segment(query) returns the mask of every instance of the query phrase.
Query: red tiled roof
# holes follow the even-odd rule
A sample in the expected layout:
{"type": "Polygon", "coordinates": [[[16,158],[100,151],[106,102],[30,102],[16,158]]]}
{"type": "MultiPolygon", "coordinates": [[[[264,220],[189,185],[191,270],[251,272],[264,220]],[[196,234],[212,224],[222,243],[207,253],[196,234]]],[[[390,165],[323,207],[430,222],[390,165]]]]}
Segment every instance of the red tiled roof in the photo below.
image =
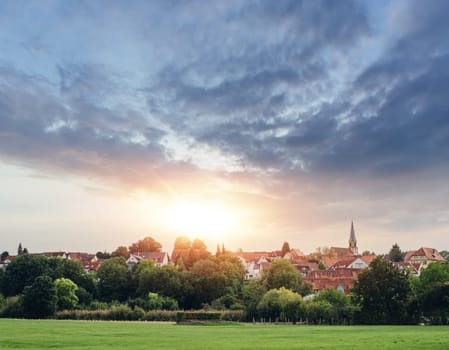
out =
{"type": "Polygon", "coordinates": [[[369,264],[378,257],[375,255],[362,255],[360,258],[368,264],[369,264]]]}
{"type": "Polygon", "coordinates": [[[335,253],[339,258],[344,257],[355,256],[349,248],[335,247],[331,247],[330,249],[335,252],[335,253]]]}
{"type": "Polygon", "coordinates": [[[343,288],[345,293],[348,294],[353,286],[354,281],[357,279],[361,269],[337,269],[335,270],[322,270],[312,271],[304,278],[304,282],[311,283],[315,291],[320,291],[324,289],[331,288],[336,288],[340,286],[343,288]]]}
{"type": "Polygon", "coordinates": [[[433,248],[421,247],[421,248],[413,252],[407,252],[406,256],[404,260],[405,261],[407,262],[413,258],[411,257],[418,256],[425,256],[426,259],[432,261],[447,261],[440,254],[437,250],[433,248]]]}
{"type": "Polygon", "coordinates": [[[338,258],[336,257],[323,256],[322,255],[321,260],[326,267],[327,268],[335,264],[338,260],[338,258]]]}
{"type": "Polygon", "coordinates": [[[338,268],[346,268],[357,259],[356,257],[352,257],[352,258],[343,259],[339,260],[333,264],[333,265],[329,267],[335,269],[338,268]]]}
{"type": "Polygon", "coordinates": [[[94,262],[83,262],[83,266],[84,270],[89,271],[97,271],[103,262],[104,261],[100,259],[94,262]]]}
{"type": "Polygon", "coordinates": [[[238,256],[243,258],[244,259],[248,262],[254,261],[255,262],[259,260],[259,259],[263,257],[267,258],[267,260],[271,260],[272,258],[276,258],[281,257],[281,252],[274,251],[270,252],[264,251],[256,251],[254,252],[240,252],[239,251],[238,256]]]}

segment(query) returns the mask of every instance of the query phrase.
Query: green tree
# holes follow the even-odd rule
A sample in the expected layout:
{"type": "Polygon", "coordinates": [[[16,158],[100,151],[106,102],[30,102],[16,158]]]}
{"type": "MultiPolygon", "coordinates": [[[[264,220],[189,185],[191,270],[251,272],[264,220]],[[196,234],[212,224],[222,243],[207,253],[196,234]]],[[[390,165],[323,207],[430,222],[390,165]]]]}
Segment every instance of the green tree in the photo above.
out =
{"type": "Polygon", "coordinates": [[[434,262],[425,269],[422,270],[420,276],[414,280],[415,287],[419,308],[423,315],[431,320],[432,323],[439,323],[446,324],[449,319],[449,262],[434,262]]]}
{"type": "Polygon", "coordinates": [[[124,258],[122,256],[105,260],[97,271],[98,285],[98,291],[100,299],[106,301],[110,301],[114,300],[123,301],[127,299],[132,287],[132,283],[131,274],[124,258]]]}
{"type": "Polygon", "coordinates": [[[441,250],[443,251],[440,251],[440,255],[447,260],[449,260],[449,251],[445,250],[441,250]]]}
{"type": "Polygon", "coordinates": [[[17,251],[17,255],[19,256],[23,254],[23,250],[22,243],[19,243],[17,251]]]}
{"type": "Polygon", "coordinates": [[[258,317],[258,312],[257,307],[259,303],[266,291],[264,284],[260,280],[254,279],[245,283],[242,289],[242,296],[244,305],[245,315],[246,320],[250,321],[258,317]]]}
{"type": "Polygon", "coordinates": [[[173,299],[168,297],[162,296],[156,293],[150,292],[148,295],[148,308],[151,310],[176,310],[178,309],[178,305],[177,301],[173,299]]]}
{"type": "Polygon", "coordinates": [[[134,243],[129,247],[129,251],[130,253],[143,252],[159,252],[161,249],[162,245],[153,238],[151,237],[145,237],[145,238],[134,243]]]}
{"type": "Polygon", "coordinates": [[[302,297],[297,293],[283,287],[282,288],[269,290],[262,298],[257,307],[260,315],[266,319],[271,319],[273,322],[278,320],[283,322],[288,321],[297,322],[302,315],[302,297]]]}
{"type": "Polygon", "coordinates": [[[202,303],[209,303],[218,298],[226,294],[226,284],[227,280],[225,275],[219,268],[219,266],[215,260],[211,259],[203,259],[195,262],[190,271],[190,273],[192,284],[196,292],[197,306],[202,303]]]}
{"type": "Polygon", "coordinates": [[[103,252],[99,251],[96,253],[96,257],[99,259],[101,259],[105,260],[110,258],[111,256],[111,254],[105,251],[103,252]]]}
{"type": "Polygon", "coordinates": [[[265,284],[267,290],[280,288],[283,287],[290,289],[293,291],[301,293],[302,289],[302,278],[299,272],[288,260],[282,259],[278,259],[273,261],[271,265],[268,269],[264,271],[263,277],[262,279],[265,284]]]}
{"type": "MultiPolygon", "coordinates": [[[[320,320],[327,319],[330,324],[348,324],[352,322],[356,308],[352,305],[350,297],[344,294],[344,293],[333,288],[321,290],[316,296],[311,303],[328,303],[329,307],[327,305],[324,309],[327,311],[322,315],[318,315],[318,309],[314,310],[320,320]]],[[[322,308],[324,304],[320,306],[322,308]]]]}
{"type": "Polygon", "coordinates": [[[120,246],[116,248],[116,250],[111,253],[111,257],[122,257],[126,259],[128,259],[130,255],[130,253],[127,247],[123,246],[120,246]]]}
{"type": "Polygon", "coordinates": [[[0,261],[4,261],[9,255],[9,252],[8,251],[4,251],[1,253],[0,260],[0,261]]]}
{"type": "Polygon", "coordinates": [[[54,284],[55,284],[56,293],[57,297],[57,309],[59,310],[70,309],[74,309],[77,305],[79,300],[77,294],[78,286],[74,282],[69,279],[65,278],[60,278],[55,280],[54,284]]]}
{"type": "Polygon", "coordinates": [[[403,253],[397,243],[395,243],[390,250],[389,254],[388,255],[389,260],[393,262],[399,262],[403,261],[403,253]]]}
{"type": "Polygon", "coordinates": [[[23,293],[23,308],[26,316],[32,318],[41,318],[53,315],[56,309],[57,301],[56,290],[52,279],[48,276],[38,276],[31,285],[25,287],[23,293]]]}
{"type": "Polygon", "coordinates": [[[43,256],[25,254],[17,257],[7,266],[4,277],[3,284],[3,293],[7,296],[17,295],[21,293],[25,286],[31,285],[38,276],[45,275],[51,275],[52,273],[49,267],[48,258],[43,256]]]}
{"type": "Polygon", "coordinates": [[[370,267],[360,273],[357,281],[355,281],[353,291],[355,301],[360,307],[360,321],[364,323],[387,324],[394,324],[403,323],[409,320],[408,310],[410,305],[413,300],[413,295],[409,276],[401,272],[389,261],[382,257],[378,257],[370,263],[370,267]]]}

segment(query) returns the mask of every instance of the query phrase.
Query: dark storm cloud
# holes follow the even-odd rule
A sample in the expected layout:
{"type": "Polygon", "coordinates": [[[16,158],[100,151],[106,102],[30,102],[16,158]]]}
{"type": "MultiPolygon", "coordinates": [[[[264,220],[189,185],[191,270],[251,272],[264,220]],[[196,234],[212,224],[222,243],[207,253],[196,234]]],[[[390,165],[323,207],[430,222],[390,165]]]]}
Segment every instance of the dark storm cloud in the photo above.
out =
{"type": "MultiPolygon", "coordinates": [[[[196,146],[208,145],[238,160],[245,166],[275,169],[279,172],[373,172],[388,173],[414,170],[424,166],[433,167],[447,162],[449,141],[448,120],[448,85],[449,25],[445,19],[449,6],[446,1],[406,2],[396,16],[395,33],[385,39],[388,43],[378,59],[370,63],[360,72],[348,74],[357,51],[367,55],[366,39],[377,35],[370,27],[368,10],[357,1],[284,1],[176,2],[136,2],[131,8],[115,2],[104,9],[99,23],[95,21],[99,6],[77,5],[66,11],[58,5],[54,10],[60,15],[49,19],[52,31],[42,32],[34,44],[45,45],[49,52],[74,52],[71,42],[83,44],[79,52],[83,59],[63,57],[53,62],[54,76],[26,73],[24,69],[16,69],[12,60],[0,61],[0,111],[1,153],[6,157],[62,167],[90,167],[99,162],[111,173],[138,163],[133,172],[142,173],[152,168],[186,166],[172,162],[165,138],[168,134],[180,143],[187,137],[196,146]],[[81,41],[69,27],[61,25],[67,20],[81,33],[81,41]],[[143,57],[144,64],[134,69],[126,64],[136,63],[135,56],[143,57]],[[73,162],[63,162],[67,153],[75,154],[73,162]],[[123,61],[115,58],[123,54],[123,61]]],[[[33,44],[32,36],[26,40],[33,44]]]]}
{"type": "Polygon", "coordinates": [[[334,136],[334,145],[332,151],[326,157],[316,159],[319,167],[356,170],[372,172],[391,173],[414,171],[427,168],[446,168],[449,160],[449,72],[447,64],[449,57],[449,24],[444,19],[443,13],[447,13],[449,6],[447,2],[432,1],[430,5],[419,2],[409,2],[410,7],[403,13],[404,33],[379,60],[369,67],[360,75],[352,88],[351,93],[364,94],[364,98],[349,110],[355,120],[340,128],[334,136]]]}
{"type": "Polygon", "coordinates": [[[363,8],[357,2],[299,1],[283,1],[274,3],[267,1],[250,1],[226,7],[219,12],[203,10],[209,13],[188,26],[181,36],[198,51],[187,59],[181,55],[177,64],[165,67],[145,90],[148,95],[148,105],[151,112],[169,124],[180,133],[192,136],[199,142],[212,145],[227,153],[237,155],[244,163],[288,167],[288,145],[301,142],[308,142],[324,136],[324,131],[320,130],[321,135],[311,135],[315,130],[307,130],[309,124],[336,124],[333,120],[314,121],[308,116],[298,116],[297,109],[319,100],[335,85],[330,75],[336,66],[328,62],[329,58],[341,55],[369,33],[369,25],[363,8]],[[282,127],[289,128],[288,140],[280,136],[282,127]],[[254,129],[265,124],[265,135],[254,129]],[[201,41],[195,38],[201,32],[201,41]],[[300,125],[301,117],[307,121],[300,125]]]}
{"type": "MultiPolygon", "coordinates": [[[[302,79],[300,73],[287,75],[291,78],[283,89],[280,79],[271,79],[263,82],[263,88],[256,88],[259,84],[247,85],[239,82],[235,84],[225,83],[209,89],[193,89],[179,84],[173,101],[182,101],[183,106],[193,106],[196,114],[207,113],[211,118],[215,115],[221,116],[221,121],[198,130],[192,127],[192,132],[200,142],[206,142],[230,153],[238,155],[247,164],[263,167],[274,167],[281,171],[298,167],[303,170],[323,172],[389,174],[417,171],[426,168],[445,168],[449,160],[449,71],[447,64],[449,57],[449,23],[444,19],[449,6],[445,1],[434,1],[430,4],[419,2],[407,2],[403,12],[396,17],[399,35],[388,46],[378,59],[362,71],[350,86],[329,102],[319,102],[320,85],[314,87],[313,80],[302,79]],[[296,115],[284,113],[290,108],[298,106],[302,96],[307,94],[316,98],[317,104],[296,115]],[[274,96],[273,92],[280,90],[281,94],[274,96]],[[271,107],[272,100],[279,102],[271,107]],[[263,125],[264,133],[259,129],[263,125]]],[[[325,73],[328,68],[322,65],[322,74],[317,77],[317,81],[332,84],[325,73]]],[[[182,115],[189,122],[189,112],[182,115]]]]}
{"type": "MultiPolygon", "coordinates": [[[[0,78],[3,83],[0,87],[0,154],[4,158],[35,167],[71,172],[87,176],[98,176],[121,182],[128,185],[141,186],[155,182],[155,173],[163,170],[167,175],[183,169],[188,171],[190,166],[180,163],[170,163],[163,148],[159,143],[165,132],[148,124],[139,112],[120,107],[108,108],[100,103],[93,104],[92,98],[86,99],[82,98],[77,88],[73,93],[73,87],[64,92],[67,98],[51,94],[46,83],[8,70],[8,75],[0,74],[0,78]],[[26,91],[17,88],[18,81],[20,86],[26,86],[26,91]]],[[[89,95],[89,82],[82,82],[80,77],[77,82],[83,89],[83,95],[89,95]]],[[[92,90],[98,85],[94,83],[92,90]]]]}

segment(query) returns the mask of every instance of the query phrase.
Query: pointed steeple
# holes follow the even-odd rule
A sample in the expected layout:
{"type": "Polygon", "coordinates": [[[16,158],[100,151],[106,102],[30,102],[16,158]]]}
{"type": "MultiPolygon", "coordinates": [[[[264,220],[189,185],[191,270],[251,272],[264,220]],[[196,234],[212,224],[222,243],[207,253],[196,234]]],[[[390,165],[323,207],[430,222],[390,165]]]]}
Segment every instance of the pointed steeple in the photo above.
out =
{"type": "Polygon", "coordinates": [[[353,221],[351,221],[351,227],[349,243],[349,248],[352,252],[354,255],[358,255],[357,241],[355,236],[355,232],[354,228],[353,221]]]}

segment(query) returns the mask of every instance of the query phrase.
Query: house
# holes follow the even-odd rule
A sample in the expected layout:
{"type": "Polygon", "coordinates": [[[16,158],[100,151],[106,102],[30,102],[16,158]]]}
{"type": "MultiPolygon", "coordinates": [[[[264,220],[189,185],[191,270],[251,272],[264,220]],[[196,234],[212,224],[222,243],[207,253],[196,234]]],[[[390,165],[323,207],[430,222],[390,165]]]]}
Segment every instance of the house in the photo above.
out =
{"type": "Polygon", "coordinates": [[[407,262],[393,262],[393,264],[399,271],[404,272],[408,271],[412,274],[416,276],[419,276],[421,269],[421,265],[419,264],[407,262]]]}
{"type": "Polygon", "coordinates": [[[268,268],[271,264],[273,253],[271,252],[238,252],[237,256],[245,270],[245,280],[254,279],[258,279],[262,277],[263,271],[268,268]]]}
{"type": "Polygon", "coordinates": [[[17,257],[15,256],[8,256],[6,257],[2,260],[0,262],[0,269],[6,269],[6,268],[11,261],[15,258],[17,257]]]}
{"type": "Polygon", "coordinates": [[[126,262],[129,268],[131,269],[141,261],[146,260],[154,261],[155,265],[159,267],[161,267],[167,265],[169,261],[167,252],[137,252],[130,255],[126,262]]]}
{"type": "Polygon", "coordinates": [[[437,249],[431,248],[422,247],[415,251],[411,251],[407,252],[404,258],[404,263],[409,263],[414,266],[419,266],[418,271],[426,267],[430,264],[434,262],[439,262],[446,261],[446,259],[440,255],[437,249]]]}
{"type": "Polygon", "coordinates": [[[97,271],[102,264],[104,260],[102,259],[98,259],[94,261],[86,261],[82,262],[83,268],[86,272],[88,272],[97,271]]]}
{"type": "Polygon", "coordinates": [[[318,292],[324,289],[334,288],[343,292],[346,294],[350,293],[351,288],[353,288],[354,281],[357,280],[358,276],[362,269],[355,269],[343,268],[345,269],[325,270],[318,270],[312,271],[302,280],[306,283],[310,283],[314,292],[318,292]]]}
{"type": "Polygon", "coordinates": [[[333,264],[333,265],[328,268],[329,270],[342,269],[364,269],[368,267],[370,265],[361,257],[354,257],[350,258],[339,260],[333,264]]]}
{"type": "Polygon", "coordinates": [[[377,255],[373,254],[369,254],[371,255],[363,255],[359,257],[368,264],[368,265],[372,263],[371,262],[377,258],[377,255]]]}
{"type": "Polygon", "coordinates": [[[288,260],[292,261],[296,259],[301,258],[305,256],[303,252],[301,250],[297,249],[292,249],[284,255],[283,258],[288,260]]]}
{"type": "Polygon", "coordinates": [[[68,253],[67,253],[63,251],[60,251],[56,252],[44,252],[37,255],[40,255],[48,257],[59,257],[64,259],[68,259],[68,253]]]}

